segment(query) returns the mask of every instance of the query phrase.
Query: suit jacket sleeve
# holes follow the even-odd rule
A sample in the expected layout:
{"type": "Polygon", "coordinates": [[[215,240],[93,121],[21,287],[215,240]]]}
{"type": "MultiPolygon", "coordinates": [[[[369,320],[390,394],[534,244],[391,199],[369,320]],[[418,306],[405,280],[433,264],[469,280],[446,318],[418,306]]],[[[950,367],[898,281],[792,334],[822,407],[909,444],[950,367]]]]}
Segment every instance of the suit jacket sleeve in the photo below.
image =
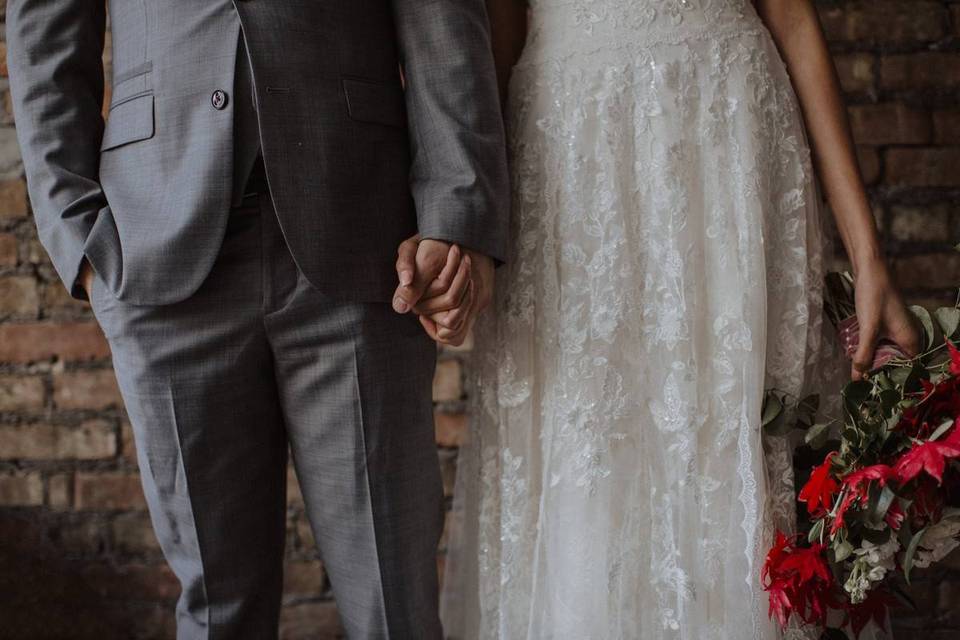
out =
{"type": "Polygon", "coordinates": [[[418,225],[422,237],[448,241],[490,256],[499,261],[505,260],[509,214],[509,188],[503,127],[485,4],[484,0],[392,0],[406,85],[406,97],[412,148],[411,188],[417,209],[418,225]]]}
{"type": "Polygon", "coordinates": [[[86,295],[76,281],[84,256],[85,241],[101,209],[107,204],[98,180],[99,151],[104,125],[102,114],[104,75],[102,61],[105,27],[105,0],[8,0],[6,15],[10,86],[17,131],[34,214],[41,242],[47,250],[57,271],[73,296],[83,299],[86,295]]]}

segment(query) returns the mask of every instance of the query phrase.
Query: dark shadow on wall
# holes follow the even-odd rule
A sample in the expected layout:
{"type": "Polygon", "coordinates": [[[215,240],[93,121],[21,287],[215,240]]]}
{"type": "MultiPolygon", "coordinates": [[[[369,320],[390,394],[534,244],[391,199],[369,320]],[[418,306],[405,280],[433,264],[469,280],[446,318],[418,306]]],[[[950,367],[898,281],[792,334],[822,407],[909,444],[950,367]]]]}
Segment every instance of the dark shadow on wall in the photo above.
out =
{"type": "Polygon", "coordinates": [[[173,607],[180,588],[174,577],[162,564],[128,564],[114,567],[109,560],[65,551],[59,534],[74,523],[53,513],[37,514],[36,510],[7,509],[0,511],[0,638],[7,640],[55,640],[171,639],[175,637],[173,607]]]}

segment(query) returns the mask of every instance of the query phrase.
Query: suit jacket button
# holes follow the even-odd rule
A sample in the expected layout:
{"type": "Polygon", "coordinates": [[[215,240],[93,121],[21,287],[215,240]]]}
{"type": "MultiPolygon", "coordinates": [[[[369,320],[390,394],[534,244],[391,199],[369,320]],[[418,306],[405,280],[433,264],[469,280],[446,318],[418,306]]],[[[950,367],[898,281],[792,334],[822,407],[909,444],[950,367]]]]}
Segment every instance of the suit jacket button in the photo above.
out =
{"type": "Polygon", "coordinates": [[[227,93],[219,89],[214,91],[211,97],[211,102],[213,107],[218,110],[222,110],[227,107],[228,99],[227,93]]]}

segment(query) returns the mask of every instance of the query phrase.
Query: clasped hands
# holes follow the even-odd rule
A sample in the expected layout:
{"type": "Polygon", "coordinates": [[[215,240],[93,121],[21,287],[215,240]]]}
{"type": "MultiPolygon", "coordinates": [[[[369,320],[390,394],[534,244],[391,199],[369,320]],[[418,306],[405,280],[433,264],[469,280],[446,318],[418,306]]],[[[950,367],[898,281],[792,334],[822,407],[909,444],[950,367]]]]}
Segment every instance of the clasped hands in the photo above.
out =
{"type": "Polygon", "coordinates": [[[493,292],[494,264],[490,257],[446,242],[430,239],[421,240],[418,234],[406,240],[399,246],[396,266],[399,282],[393,298],[393,309],[399,313],[416,313],[422,326],[429,336],[440,345],[462,346],[479,314],[490,304],[493,292]]]}

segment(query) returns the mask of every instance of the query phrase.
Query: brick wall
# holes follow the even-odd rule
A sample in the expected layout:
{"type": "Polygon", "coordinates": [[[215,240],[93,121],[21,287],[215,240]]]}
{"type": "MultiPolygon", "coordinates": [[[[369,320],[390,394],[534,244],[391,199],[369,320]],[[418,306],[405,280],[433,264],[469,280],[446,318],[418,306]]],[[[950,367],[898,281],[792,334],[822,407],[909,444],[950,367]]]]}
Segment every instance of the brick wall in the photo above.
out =
{"type": "MultiPolygon", "coordinates": [[[[144,508],[128,424],[119,400],[106,345],[86,306],[68,298],[35,238],[9,106],[5,64],[0,68],[0,385],[0,636],[14,638],[172,638],[172,610],[179,587],[162,561],[144,508]]],[[[960,0],[820,0],[821,12],[847,95],[863,168],[898,281],[913,301],[934,305],[952,301],[960,278],[960,256],[949,250],[960,236],[960,0]]],[[[288,638],[336,637],[339,627],[327,580],[316,557],[301,498],[291,474],[282,636],[288,638]]],[[[922,612],[901,612],[896,618],[897,639],[945,640],[960,635],[960,557],[943,567],[918,577],[913,591],[922,612]]],[[[457,446],[466,430],[461,379],[463,352],[443,353],[435,385],[437,443],[446,489],[450,493],[457,446]]]]}

